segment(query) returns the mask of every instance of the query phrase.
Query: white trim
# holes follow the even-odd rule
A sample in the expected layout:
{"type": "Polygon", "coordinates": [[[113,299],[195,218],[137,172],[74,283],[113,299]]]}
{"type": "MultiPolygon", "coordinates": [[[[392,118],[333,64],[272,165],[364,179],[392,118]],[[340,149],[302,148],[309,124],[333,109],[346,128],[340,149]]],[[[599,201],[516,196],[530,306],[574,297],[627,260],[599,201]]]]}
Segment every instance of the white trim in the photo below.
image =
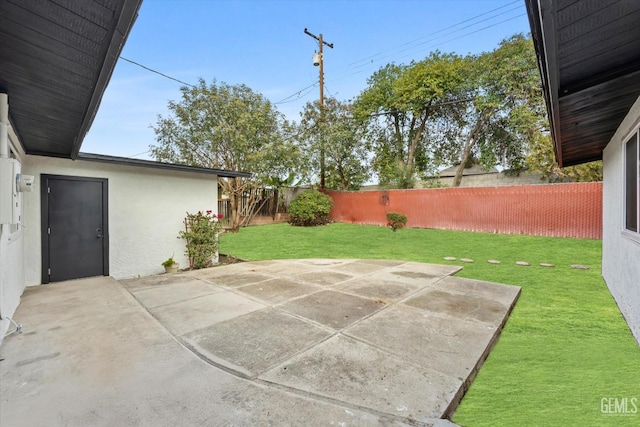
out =
{"type": "Polygon", "coordinates": [[[621,232],[621,236],[626,239],[630,241],[639,245],[640,245],[640,233],[636,233],[625,229],[621,232]]]}

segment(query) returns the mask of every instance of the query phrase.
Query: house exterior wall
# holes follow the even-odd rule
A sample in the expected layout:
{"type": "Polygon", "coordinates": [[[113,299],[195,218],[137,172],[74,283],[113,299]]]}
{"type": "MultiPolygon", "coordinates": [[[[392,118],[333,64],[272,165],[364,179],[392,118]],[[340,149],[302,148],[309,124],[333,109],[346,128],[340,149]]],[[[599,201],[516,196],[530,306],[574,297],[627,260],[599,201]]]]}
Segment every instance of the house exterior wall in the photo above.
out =
{"type": "Polygon", "coordinates": [[[636,129],[640,120],[640,97],[639,97],[605,149],[603,156],[603,261],[602,274],[612,295],[626,320],[636,340],[640,343],[640,240],[636,240],[623,232],[624,194],[624,144],[631,132],[636,129]]]}
{"type": "MultiPolygon", "coordinates": [[[[8,318],[12,317],[19,303],[25,287],[24,272],[24,229],[21,224],[0,224],[0,343],[2,342],[5,334],[12,326],[8,318]]],[[[17,165],[21,167],[22,156],[20,150],[15,149],[19,145],[13,133],[9,131],[9,147],[16,156],[17,165]]],[[[4,193],[0,197],[1,203],[13,204],[9,195],[4,193]]],[[[0,192],[5,192],[8,188],[0,185],[0,192]]]]}
{"type": "Polygon", "coordinates": [[[41,236],[40,175],[45,174],[108,178],[109,261],[109,274],[118,279],[155,274],[165,271],[160,263],[173,255],[182,268],[188,266],[184,240],[178,238],[178,232],[184,229],[183,219],[186,213],[210,210],[217,213],[217,177],[213,175],[84,161],[35,156],[27,156],[23,168],[26,173],[35,176],[33,192],[25,200],[25,220],[26,226],[24,235],[25,253],[25,281],[27,285],[41,285],[41,236]]]}

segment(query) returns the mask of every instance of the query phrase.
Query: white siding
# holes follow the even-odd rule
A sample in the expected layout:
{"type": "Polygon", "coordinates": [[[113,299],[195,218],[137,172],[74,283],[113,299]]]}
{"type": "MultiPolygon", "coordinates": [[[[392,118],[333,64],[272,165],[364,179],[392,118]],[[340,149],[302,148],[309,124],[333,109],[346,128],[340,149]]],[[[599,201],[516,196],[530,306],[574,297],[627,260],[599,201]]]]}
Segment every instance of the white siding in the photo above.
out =
{"type": "Polygon", "coordinates": [[[603,194],[603,261],[602,274],[610,290],[629,326],[636,340],[640,343],[640,242],[626,236],[623,232],[624,194],[624,144],[631,131],[637,127],[640,120],[640,96],[609,143],[604,151],[603,163],[604,167],[603,194]]]}
{"type": "Polygon", "coordinates": [[[25,247],[25,278],[27,286],[41,284],[40,174],[48,174],[91,177],[108,179],[109,243],[110,253],[109,274],[118,279],[149,275],[164,272],[161,262],[174,254],[177,262],[183,267],[188,267],[184,240],[178,238],[179,231],[183,230],[185,213],[209,210],[217,212],[217,177],[214,175],[83,161],[76,161],[28,155],[23,166],[24,173],[36,176],[33,191],[25,200],[25,247]]]}

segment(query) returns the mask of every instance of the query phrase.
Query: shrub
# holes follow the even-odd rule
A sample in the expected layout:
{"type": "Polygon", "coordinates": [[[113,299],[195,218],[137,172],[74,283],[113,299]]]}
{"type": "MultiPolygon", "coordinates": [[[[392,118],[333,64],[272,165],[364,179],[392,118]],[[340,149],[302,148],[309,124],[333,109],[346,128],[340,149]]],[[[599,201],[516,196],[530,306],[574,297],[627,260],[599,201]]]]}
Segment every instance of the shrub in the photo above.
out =
{"type": "Polygon", "coordinates": [[[405,214],[396,212],[388,212],[386,215],[387,225],[391,227],[394,232],[398,229],[405,227],[407,222],[407,217],[405,214]]]}
{"type": "Polygon", "coordinates": [[[333,205],[333,201],[331,197],[316,190],[307,190],[300,194],[290,203],[289,210],[289,214],[290,218],[289,223],[296,226],[310,226],[323,225],[330,222],[328,215],[333,205]]]}
{"type": "Polygon", "coordinates": [[[212,265],[212,260],[218,249],[218,234],[220,230],[220,225],[218,221],[222,215],[213,215],[210,210],[205,213],[199,212],[195,214],[188,213],[184,221],[186,230],[179,233],[179,237],[185,239],[187,249],[186,253],[189,259],[190,267],[198,269],[208,267],[212,265]]]}

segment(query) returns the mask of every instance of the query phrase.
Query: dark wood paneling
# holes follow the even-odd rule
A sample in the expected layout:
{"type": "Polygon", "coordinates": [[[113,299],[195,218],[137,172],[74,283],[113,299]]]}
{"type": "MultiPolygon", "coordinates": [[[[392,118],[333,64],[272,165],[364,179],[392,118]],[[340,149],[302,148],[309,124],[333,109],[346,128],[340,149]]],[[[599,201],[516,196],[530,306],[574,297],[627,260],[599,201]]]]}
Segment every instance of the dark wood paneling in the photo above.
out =
{"type": "Polygon", "coordinates": [[[87,37],[78,37],[77,33],[55,23],[46,17],[38,15],[21,7],[5,8],[6,10],[0,10],[0,19],[3,23],[0,31],[22,34],[6,26],[10,22],[14,22],[22,28],[28,29],[41,35],[43,40],[49,43],[53,41],[68,46],[77,50],[86,55],[96,57],[99,53],[101,48],[101,44],[87,37]]]}
{"type": "Polygon", "coordinates": [[[588,20],[599,19],[599,16],[611,14],[603,11],[611,7],[612,0],[582,0],[572,2],[569,4],[558,4],[557,26],[560,31],[559,42],[562,42],[569,38],[575,37],[576,30],[583,33],[582,28],[589,24],[588,20]],[[580,27],[575,30],[567,29],[573,27],[580,27]]]}
{"type": "Polygon", "coordinates": [[[598,85],[570,95],[559,98],[560,113],[559,111],[562,157],[565,165],[569,165],[579,163],[585,159],[598,159],[602,157],[602,152],[626,115],[630,107],[640,94],[640,70],[627,76],[598,85]]]}
{"type": "Polygon", "coordinates": [[[0,0],[0,88],[9,94],[11,119],[27,153],[72,157],[82,140],[95,113],[122,46],[123,38],[129,32],[142,0],[0,0]]]}
{"type": "Polygon", "coordinates": [[[558,160],[561,166],[573,165],[601,158],[603,150],[640,94],[640,0],[605,1],[601,0],[525,0],[526,5],[540,67],[558,160]]]}
{"type": "Polygon", "coordinates": [[[112,25],[115,14],[121,7],[120,2],[113,2],[111,6],[107,8],[104,4],[90,0],[84,0],[80,1],[74,0],[51,0],[62,8],[82,18],[82,20],[95,24],[104,29],[106,34],[112,25]]]}

